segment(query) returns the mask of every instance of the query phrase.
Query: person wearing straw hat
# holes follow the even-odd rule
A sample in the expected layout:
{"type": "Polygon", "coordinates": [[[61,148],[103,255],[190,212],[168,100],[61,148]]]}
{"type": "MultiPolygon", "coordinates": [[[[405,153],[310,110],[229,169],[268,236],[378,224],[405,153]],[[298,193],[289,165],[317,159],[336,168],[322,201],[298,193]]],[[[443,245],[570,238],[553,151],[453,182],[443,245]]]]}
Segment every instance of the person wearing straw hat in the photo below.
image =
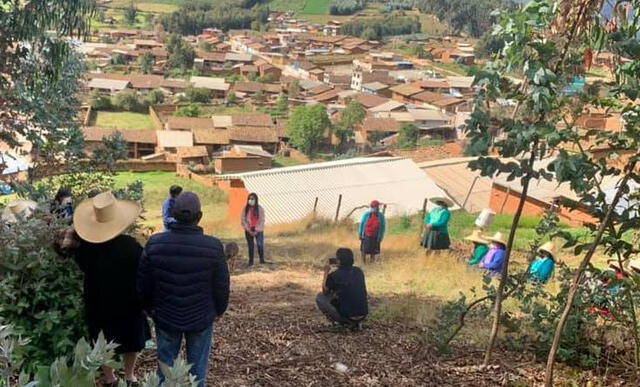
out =
{"type": "Polygon", "coordinates": [[[491,243],[491,247],[479,265],[480,268],[487,270],[488,274],[493,277],[501,275],[504,263],[506,252],[506,244],[502,233],[498,232],[487,240],[491,243]]]}
{"type": "Polygon", "coordinates": [[[472,266],[477,265],[482,262],[483,259],[489,250],[488,244],[489,244],[488,240],[483,237],[480,230],[474,230],[471,235],[464,239],[471,242],[474,244],[474,247],[472,255],[468,262],[468,264],[472,266]]]}
{"type": "Polygon", "coordinates": [[[38,208],[38,203],[34,201],[30,200],[19,200],[7,204],[2,213],[2,221],[6,224],[13,224],[17,223],[21,219],[26,219],[32,215],[34,211],[38,208]]]}
{"type": "Polygon", "coordinates": [[[366,263],[366,258],[368,254],[370,257],[370,262],[374,263],[376,255],[380,254],[380,244],[384,237],[386,226],[386,220],[384,214],[380,210],[380,202],[377,200],[373,200],[370,204],[370,209],[362,217],[359,228],[359,236],[361,243],[361,251],[363,263],[366,263]]]}
{"type": "MultiPolygon", "coordinates": [[[[140,205],[136,202],[116,199],[111,192],[103,192],[90,199],[85,200],[77,206],[73,218],[75,232],[79,238],[79,245],[72,253],[81,270],[84,274],[84,304],[90,339],[95,342],[100,332],[104,334],[107,341],[117,343],[116,353],[123,355],[125,376],[128,385],[136,385],[135,365],[137,354],[145,347],[145,343],[150,337],[148,324],[136,291],[136,281],[139,262],[142,252],[142,246],[132,237],[124,234],[137,219],[141,211],[140,205]]],[[[116,386],[118,381],[112,368],[103,366],[104,385],[116,386]]]]}
{"type": "Polygon", "coordinates": [[[448,230],[448,224],[451,218],[451,215],[449,209],[454,203],[451,199],[444,197],[436,197],[429,200],[436,205],[425,217],[425,231],[421,245],[425,248],[427,252],[445,250],[450,247],[450,240],[448,230]]]}
{"type": "Polygon", "coordinates": [[[538,250],[539,255],[532,264],[529,273],[532,281],[542,283],[546,283],[553,273],[555,266],[555,258],[556,254],[554,244],[550,241],[541,246],[538,250]]]}

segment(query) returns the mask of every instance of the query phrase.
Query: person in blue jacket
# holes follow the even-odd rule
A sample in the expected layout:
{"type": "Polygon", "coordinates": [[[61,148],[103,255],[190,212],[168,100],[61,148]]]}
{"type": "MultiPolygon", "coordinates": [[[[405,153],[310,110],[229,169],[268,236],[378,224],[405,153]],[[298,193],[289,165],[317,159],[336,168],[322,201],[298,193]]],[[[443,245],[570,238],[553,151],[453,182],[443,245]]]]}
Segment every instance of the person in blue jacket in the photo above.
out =
{"type": "Polygon", "coordinates": [[[172,213],[173,207],[175,203],[176,198],[179,196],[183,189],[180,186],[174,185],[170,187],[169,196],[164,202],[162,206],[162,214],[164,229],[164,231],[169,231],[172,225],[176,224],[177,222],[172,213]]]}
{"type": "Polygon", "coordinates": [[[506,245],[502,233],[498,232],[490,239],[491,246],[489,251],[479,265],[480,268],[487,270],[489,276],[494,277],[501,275],[504,264],[506,252],[506,245]]]}
{"type": "Polygon", "coordinates": [[[380,244],[384,237],[386,226],[386,222],[384,214],[380,212],[380,202],[374,199],[370,204],[370,209],[362,217],[359,228],[359,236],[361,243],[361,250],[363,263],[366,263],[366,258],[368,254],[372,263],[375,261],[375,257],[380,253],[380,244]]]}
{"type": "Polygon", "coordinates": [[[532,281],[542,283],[546,283],[552,275],[555,267],[555,249],[552,242],[547,242],[538,249],[539,255],[532,264],[529,273],[532,281]]]}

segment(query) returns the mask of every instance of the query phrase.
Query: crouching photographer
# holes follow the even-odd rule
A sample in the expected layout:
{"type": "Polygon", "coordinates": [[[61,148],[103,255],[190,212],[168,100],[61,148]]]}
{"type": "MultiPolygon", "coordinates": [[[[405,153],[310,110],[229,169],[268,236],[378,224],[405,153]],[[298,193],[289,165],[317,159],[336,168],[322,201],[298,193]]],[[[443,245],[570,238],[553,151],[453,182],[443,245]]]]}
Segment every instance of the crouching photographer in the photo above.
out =
{"type": "Polygon", "coordinates": [[[316,302],[321,312],[333,323],[355,331],[361,329],[362,323],[368,313],[367,293],[364,274],[360,268],[354,266],[354,256],[352,250],[345,248],[339,248],[336,253],[336,258],[329,259],[324,269],[324,275],[322,285],[322,293],[318,294],[316,302]]]}

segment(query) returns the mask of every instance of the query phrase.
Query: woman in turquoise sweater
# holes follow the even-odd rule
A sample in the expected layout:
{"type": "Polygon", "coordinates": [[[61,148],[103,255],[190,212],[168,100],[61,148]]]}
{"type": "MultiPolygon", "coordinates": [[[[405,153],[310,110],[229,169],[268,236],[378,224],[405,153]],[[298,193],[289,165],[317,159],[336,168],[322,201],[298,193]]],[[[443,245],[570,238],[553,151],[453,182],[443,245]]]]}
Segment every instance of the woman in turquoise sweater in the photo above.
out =
{"type": "Polygon", "coordinates": [[[370,257],[370,262],[374,263],[376,255],[380,254],[380,245],[382,240],[383,240],[386,228],[386,222],[384,214],[380,210],[380,202],[376,200],[373,200],[370,205],[370,209],[362,217],[359,228],[359,238],[361,242],[361,250],[363,263],[366,263],[366,258],[368,254],[370,257]]]}
{"type": "Polygon", "coordinates": [[[429,200],[436,205],[427,215],[425,219],[425,233],[421,245],[425,248],[427,252],[432,251],[447,250],[450,246],[450,240],[448,230],[448,224],[451,218],[449,207],[453,205],[453,203],[450,199],[437,197],[429,200]]]}
{"type": "Polygon", "coordinates": [[[530,277],[533,282],[546,283],[552,275],[555,267],[555,249],[552,242],[547,242],[537,250],[540,256],[538,256],[532,264],[530,270],[530,277]]]}
{"type": "Polygon", "coordinates": [[[464,239],[471,242],[474,244],[474,248],[470,258],[469,257],[468,265],[473,266],[477,265],[482,261],[489,250],[489,241],[480,234],[482,233],[478,230],[474,230],[472,234],[464,239]]]}

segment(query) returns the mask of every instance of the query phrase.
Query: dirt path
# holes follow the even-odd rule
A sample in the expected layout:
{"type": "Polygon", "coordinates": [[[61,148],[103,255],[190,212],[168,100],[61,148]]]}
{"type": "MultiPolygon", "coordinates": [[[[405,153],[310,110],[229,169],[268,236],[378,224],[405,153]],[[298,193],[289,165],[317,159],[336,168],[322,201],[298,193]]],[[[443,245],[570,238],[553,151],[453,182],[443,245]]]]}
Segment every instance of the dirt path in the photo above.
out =
{"type": "MultiPolygon", "coordinates": [[[[476,364],[477,353],[469,352],[443,363],[421,343],[419,330],[400,324],[391,325],[372,321],[362,333],[331,333],[328,323],[315,307],[314,299],[319,285],[320,273],[287,269],[262,269],[233,275],[230,309],[217,325],[208,386],[312,386],[341,385],[366,386],[416,386],[420,385],[491,386],[513,379],[514,371],[503,368],[486,371],[480,371],[471,366],[476,364]],[[347,366],[347,372],[336,371],[336,362],[347,366]]],[[[140,368],[151,370],[155,365],[155,356],[150,350],[143,355],[140,368]]],[[[373,299],[370,307],[374,308],[379,300],[373,299]]]]}

